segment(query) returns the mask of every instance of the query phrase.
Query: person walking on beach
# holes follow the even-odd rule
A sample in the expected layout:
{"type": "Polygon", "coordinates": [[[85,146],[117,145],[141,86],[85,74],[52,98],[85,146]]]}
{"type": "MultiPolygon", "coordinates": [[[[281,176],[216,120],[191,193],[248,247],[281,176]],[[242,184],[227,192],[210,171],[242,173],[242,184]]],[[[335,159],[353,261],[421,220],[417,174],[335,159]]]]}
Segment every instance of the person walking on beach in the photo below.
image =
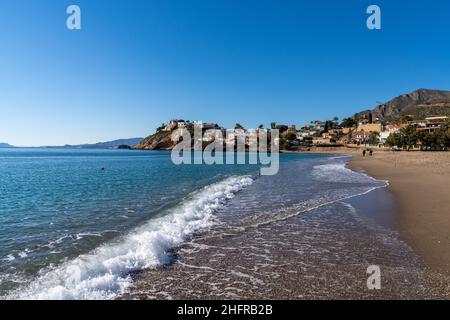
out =
{"type": "Polygon", "coordinates": [[[366,155],[366,151],[365,148],[362,152],[363,157],[367,156],[366,155]]]}
{"type": "Polygon", "coordinates": [[[369,155],[372,156],[373,155],[373,151],[372,148],[369,152],[369,155]]]}

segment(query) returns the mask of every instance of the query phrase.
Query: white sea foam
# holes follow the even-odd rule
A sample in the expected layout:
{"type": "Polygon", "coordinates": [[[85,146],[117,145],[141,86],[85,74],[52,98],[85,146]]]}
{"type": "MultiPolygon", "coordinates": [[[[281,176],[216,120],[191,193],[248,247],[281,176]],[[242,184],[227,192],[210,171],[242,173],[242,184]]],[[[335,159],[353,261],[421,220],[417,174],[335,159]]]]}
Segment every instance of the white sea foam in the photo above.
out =
{"type": "Polygon", "coordinates": [[[246,186],[252,184],[253,180],[247,176],[235,176],[208,186],[194,193],[179,205],[168,212],[164,216],[151,220],[144,225],[134,230],[120,240],[113,243],[105,244],[88,254],[82,255],[57,267],[41,272],[40,276],[27,286],[10,294],[6,299],[111,299],[124,292],[132,285],[129,272],[158,266],[170,262],[170,256],[167,251],[187,240],[194,232],[213,225],[215,221],[214,213],[229,199],[237,192],[246,186]]]}
{"type": "MultiPolygon", "coordinates": [[[[346,167],[345,162],[335,162],[333,163],[323,164],[314,166],[312,173],[313,177],[317,180],[330,182],[353,183],[355,182],[360,183],[367,183],[381,182],[366,174],[354,171],[346,167]]],[[[381,181],[382,184],[385,181],[381,181]]]]}
{"type": "Polygon", "coordinates": [[[10,261],[8,262],[15,260],[15,257],[11,254],[10,254],[5,258],[3,259],[6,261],[10,261]]]}

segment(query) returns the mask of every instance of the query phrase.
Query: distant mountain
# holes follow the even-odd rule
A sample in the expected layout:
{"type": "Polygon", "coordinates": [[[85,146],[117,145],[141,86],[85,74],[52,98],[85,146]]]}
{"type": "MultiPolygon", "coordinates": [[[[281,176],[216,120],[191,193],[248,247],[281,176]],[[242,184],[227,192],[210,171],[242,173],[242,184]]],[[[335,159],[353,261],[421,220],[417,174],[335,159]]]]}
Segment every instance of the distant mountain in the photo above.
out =
{"type": "Polygon", "coordinates": [[[144,139],[142,138],[131,138],[129,139],[120,139],[111,141],[95,143],[96,144],[89,144],[71,145],[67,145],[60,147],[52,147],[55,148],[72,148],[93,149],[116,149],[120,146],[124,146],[126,145],[132,147],[137,145],[144,139]]]}
{"type": "Polygon", "coordinates": [[[441,115],[450,116],[450,91],[424,89],[420,89],[410,93],[401,95],[383,104],[377,106],[371,110],[366,110],[356,114],[353,116],[357,119],[367,117],[371,112],[373,119],[378,118],[382,120],[395,121],[404,116],[411,116],[416,119],[422,119],[426,117],[441,115]]]}
{"type": "Polygon", "coordinates": [[[13,148],[15,147],[7,143],[0,143],[0,148],[13,148]]]}

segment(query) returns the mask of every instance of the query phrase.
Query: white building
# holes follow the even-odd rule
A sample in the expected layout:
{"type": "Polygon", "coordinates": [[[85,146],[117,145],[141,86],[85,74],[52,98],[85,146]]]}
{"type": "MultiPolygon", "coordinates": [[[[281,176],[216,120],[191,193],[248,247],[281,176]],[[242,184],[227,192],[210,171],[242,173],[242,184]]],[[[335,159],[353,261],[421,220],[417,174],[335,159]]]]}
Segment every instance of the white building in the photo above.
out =
{"type": "Polygon", "coordinates": [[[163,131],[172,131],[178,128],[182,128],[186,127],[186,122],[183,120],[179,120],[175,119],[167,122],[163,131]]]}
{"type": "Polygon", "coordinates": [[[390,135],[394,133],[398,133],[400,130],[401,129],[407,127],[404,125],[386,125],[380,133],[380,142],[381,144],[385,144],[386,141],[390,135]]]}

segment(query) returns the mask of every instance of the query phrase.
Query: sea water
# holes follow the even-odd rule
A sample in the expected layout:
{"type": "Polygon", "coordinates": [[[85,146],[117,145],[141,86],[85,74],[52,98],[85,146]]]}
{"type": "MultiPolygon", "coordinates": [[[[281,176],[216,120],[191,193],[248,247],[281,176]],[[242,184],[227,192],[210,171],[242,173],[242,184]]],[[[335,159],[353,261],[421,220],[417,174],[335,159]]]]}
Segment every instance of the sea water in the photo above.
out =
{"type": "MultiPolygon", "coordinates": [[[[353,172],[345,166],[346,156],[283,154],[281,158],[280,171],[276,176],[259,176],[259,165],[173,165],[168,152],[145,151],[64,149],[0,149],[0,297],[8,299],[112,299],[132,291],[134,284],[132,273],[143,270],[150,270],[175,263],[177,259],[173,251],[201,235],[220,236],[239,230],[248,235],[272,225],[289,225],[289,220],[309,211],[324,221],[331,220],[322,213],[330,210],[330,206],[386,186],[388,182],[376,180],[364,174],[353,172]]],[[[355,216],[346,203],[340,210],[355,216]]],[[[317,253],[326,249],[317,247],[317,253]]]]}

